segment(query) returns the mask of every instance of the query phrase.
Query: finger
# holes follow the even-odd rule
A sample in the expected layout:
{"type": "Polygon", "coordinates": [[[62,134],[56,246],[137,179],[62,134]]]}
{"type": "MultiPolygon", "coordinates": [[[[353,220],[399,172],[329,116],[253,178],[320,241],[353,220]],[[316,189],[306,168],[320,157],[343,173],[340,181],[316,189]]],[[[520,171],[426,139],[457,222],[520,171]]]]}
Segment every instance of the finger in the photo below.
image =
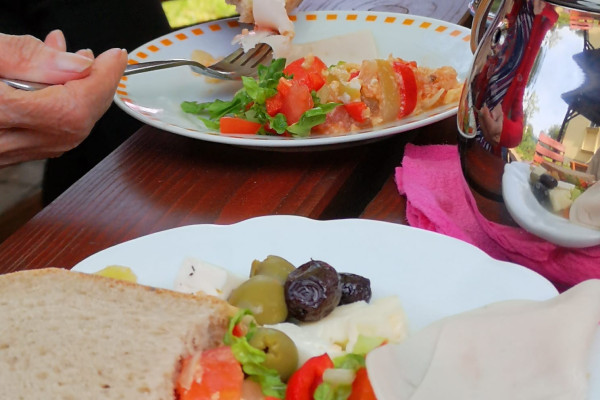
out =
{"type": "Polygon", "coordinates": [[[67,48],[66,45],[66,41],[64,35],[62,31],[57,29],[50,32],[46,37],[44,41],[44,44],[58,51],[65,52],[67,48]]]}
{"type": "Polygon", "coordinates": [[[127,64],[127,52],[123,49],[114,48],[100,54],[95,60],[90,75],[86,78],[81,80],[68,82],[64,85],[69,89],[73,97],[77,99],[78,103],[83,105],[91,111],[95,118],[99,118],[108,108],[112,102],[116,90],[127,64]]]}
{"type": "Polygon", "coordinates": [[[73,135],[85,137],[89,132],[95,123],[110,106],[119,81],[127,63],[127,54],[124,50],[112,49],[98,56],[92,68],[88,77],[78,80],[70,81],[63,85],[55,85],[39,91],[29,92],[11,89],[4,85],[0,85],[0,102],[3,106],[0,110],[0,128],[14,127],[33,130],[43,130],[60,135],[73,135]]]}
{"type": "Polygon", "coordinates": [[[92,64],[93,60],[78,54],[59,51],[45,44],[32,36],[17,36],[0,34],[0,76],[39,82],[55,84],[61,84],[74,79],[79,79],[88,75],[92,64]]]}
{"type": "Polygon", "coordinates": [[[76,52],[76,54],[78,54],[88,58],[93,59],[95,58],[93,51],[90,49],[82,49],[76,52]]]}

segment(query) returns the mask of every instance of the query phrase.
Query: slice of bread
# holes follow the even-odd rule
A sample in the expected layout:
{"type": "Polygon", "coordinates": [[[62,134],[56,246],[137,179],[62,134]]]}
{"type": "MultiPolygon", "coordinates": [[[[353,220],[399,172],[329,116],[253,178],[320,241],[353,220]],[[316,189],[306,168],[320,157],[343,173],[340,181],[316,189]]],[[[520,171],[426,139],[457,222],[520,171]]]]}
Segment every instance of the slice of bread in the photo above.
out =
{"type": "Polygon", "coordinates": [[[0,276],[0,398],[13,400],[24,399],[116,399],[127,400],[132,399],[171,400],[175,398],[174,385],[180,370],[181,359],[197,351],[219,345],[226,331],[229,318],[236,310],[227,303],[212,296],[188,295],[82,273],[53,268],[39,270],[23,271],[0,276]]]}

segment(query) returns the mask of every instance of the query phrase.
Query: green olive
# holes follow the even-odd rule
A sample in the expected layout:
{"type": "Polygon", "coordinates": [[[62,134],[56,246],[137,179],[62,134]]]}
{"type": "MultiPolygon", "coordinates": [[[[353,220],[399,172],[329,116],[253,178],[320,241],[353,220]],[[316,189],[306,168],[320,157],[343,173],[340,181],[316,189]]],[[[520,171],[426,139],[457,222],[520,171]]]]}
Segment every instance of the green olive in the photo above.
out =
{"type": "Polygon", "coordinates": [[[233,290],[228,299],[229,303],[239,308],[248,309],[252,312],[258,324],[262,325],[267,324],[273,324],[285,321],[288,313],[282,283],[277,279],[269,276],[261,275],[257,275],[249,279],[233,290]]]}
{"type": "Polygon", "coordinates": [[[255,333],[249,341],[250,345],[258,349],[263,350],[266,354],[266,359],[262,365],[277,371],[284,382],[287,381],[292,374],[298,367],[298,351],[293,341],[284,333],[276,329],[260,327],[255,333]]]}
{"type": "Polygon", "coordinates": [[[253,261],[251,266],[250,277],[257,275],[267,275],[278,279],[283,284],[291,271],[295,270],[295,266],[288,261],[281,257],[272,255],[268,255],[263,261],[255,260],[253,261]]]}

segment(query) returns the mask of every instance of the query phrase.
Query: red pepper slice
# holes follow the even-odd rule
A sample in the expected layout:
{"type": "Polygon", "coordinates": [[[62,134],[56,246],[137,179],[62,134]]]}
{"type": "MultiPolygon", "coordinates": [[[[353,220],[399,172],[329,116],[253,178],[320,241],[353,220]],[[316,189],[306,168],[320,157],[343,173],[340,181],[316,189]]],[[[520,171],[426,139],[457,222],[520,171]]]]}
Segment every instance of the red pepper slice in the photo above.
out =
{"type": "Polygon", "coordinates": [[[357,370],[355,379],[352,384],[352,388],[351,393],[347,400],[376,400],[376,398],[369,379],[368,377],[366,368],[363,367],[357,370]]]}
{"type": "Polygon", "coordinates": [[[240,337],[244,336],[244,331],[241,325],[240,324],[236,324],[233,328],[232,331],[232,335],[239,338],[240,337]]]}
{"type": "Polygon", "coordinates": [[[260,123],[246,120],[241,118],[233,117],[221,117],[219,121],[220,125],[220,132],[224,134],[256,134],[262,126],[260,123]]]}
{"type": "Polygon", "coordinates": [[[358,102],[354,102],[343,105],[345,109],[352,118],[356,121],[360,123],[364,122],[365,121],[365,117],[364,116],[363,111],[367,109],[367,107],[365,103],[361,101],[356,101],[358,102]]]}
{"type": "Polygon", "coordinates": [[[401,103],[398,115],[399,118],[405,117],[413,112],[416,107],[417,101],[417,83],[415,74],[409,63],[405,63],[396,61],[393,64],[394,71],[401,77],[400,91],[401,103]]]}
{"type": "Polygon", "coordinates": [[[334,367],[333,363],[330,357],[326,353],[320,356],[313,357],[306,361],[290,378],[287,386],[285,400],[313,400],[313,394],[317,387],[322,381],[323,374],[325,370],[334,367]]]}

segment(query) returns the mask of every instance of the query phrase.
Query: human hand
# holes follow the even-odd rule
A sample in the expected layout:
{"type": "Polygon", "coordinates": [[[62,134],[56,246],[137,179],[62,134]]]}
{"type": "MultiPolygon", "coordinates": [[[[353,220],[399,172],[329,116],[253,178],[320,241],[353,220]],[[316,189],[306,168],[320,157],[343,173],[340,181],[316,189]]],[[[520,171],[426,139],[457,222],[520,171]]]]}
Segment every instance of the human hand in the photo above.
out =
{"type": "Polygon", "coordinates": [[[491,110],[485,105],[478,111],[479,120],[484,138],[490,143],[495,146],[499,144],[502,132],[503,124],[503,111],[500,103],[491,110]]]}
{"type": "Polygon", "coordinates": [[[55,157],[76,146],[85,139],[98,119],[104,114],[110,105],[117,86],[127,63],[127,55],[124,49],[111,49],[95,58],[90,50],[82,50],[75,53],[66,53],[66,43],[61,31],[52,31],[43,42],[30,36],[13,36],[0,34],[0,76],[10,78],[55,84],[45,89],[31,92],[14,89],[0,82],[0,166],[16,163],[27,160],[55,157]]]}

